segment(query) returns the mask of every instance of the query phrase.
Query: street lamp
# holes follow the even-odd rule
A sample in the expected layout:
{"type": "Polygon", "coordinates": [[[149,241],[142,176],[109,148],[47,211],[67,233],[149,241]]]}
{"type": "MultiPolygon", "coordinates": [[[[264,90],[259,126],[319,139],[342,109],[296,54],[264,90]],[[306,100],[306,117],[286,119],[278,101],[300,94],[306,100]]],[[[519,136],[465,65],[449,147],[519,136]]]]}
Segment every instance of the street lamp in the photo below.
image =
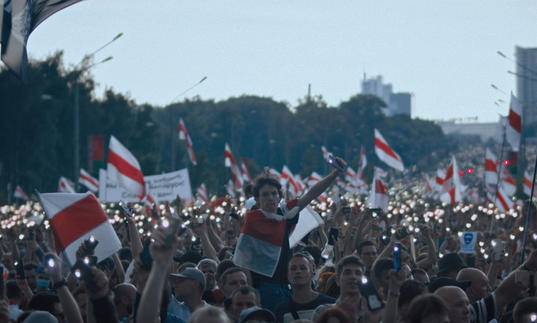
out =
{"type": "Polygon", "coordinates": [[[80,169],[79,162],[79,77],[91,68],[102,63],[109,61],[114,57],[110,56],[98,62],[91,64],[90,63],[96,53],[100,51],[124,35],[123,33],[119,33],[110,41],[91,53],[84,56],[78,65],[76,65],[74,71],[74,104],[73,108],[74,124],[74,136],[73,141],[74,145],[73,160],[73,181],[75,184],[75,189],[78,189],[78,180],[80,169]]]}

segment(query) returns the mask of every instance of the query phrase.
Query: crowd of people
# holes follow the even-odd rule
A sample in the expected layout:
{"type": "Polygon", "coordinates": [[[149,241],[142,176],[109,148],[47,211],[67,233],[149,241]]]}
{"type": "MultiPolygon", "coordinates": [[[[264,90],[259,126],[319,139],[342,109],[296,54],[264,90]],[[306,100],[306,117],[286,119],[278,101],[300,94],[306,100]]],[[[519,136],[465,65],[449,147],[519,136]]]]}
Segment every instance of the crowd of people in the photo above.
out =
{"type": "Polygon", "coordinates": [[[38,201],[0,207],[2,229],[0,239],[1,261],[0,322],[169,322],[376,322],[437,322],[537,322],[537,218],[535,206],[522,203],[504,214],[491,204],[463,202],[453,205],[442,203],[407,185],[393,190],[387,211],[368,208],[365,196],[337,193],[319,201],[319,194],[328,191],[346,164],[337,158],[338,167],[299,197],[291,198],[279,181],[266,174],[261,174],[240,199],[216,198],[208,203],[197,203],[184,206],[179,198],[175,203],[155,205],[148,213],[141,204],[128,204],[135,214],[129,217],[117,203],[101,204],[123,246],[117,253],[98,263],[92,258],[95,241],[88,239],[81,244],[77,252],[77,263],[71,266],[55,252],[54,233],[38,201]],[[298,224],[302,212],[308,205],[319,214],[324,221],[295,245],[290,245],[289,236],[298,224]],[[463,248],[467,232],[475,239],[472,249],[463,248]]]}

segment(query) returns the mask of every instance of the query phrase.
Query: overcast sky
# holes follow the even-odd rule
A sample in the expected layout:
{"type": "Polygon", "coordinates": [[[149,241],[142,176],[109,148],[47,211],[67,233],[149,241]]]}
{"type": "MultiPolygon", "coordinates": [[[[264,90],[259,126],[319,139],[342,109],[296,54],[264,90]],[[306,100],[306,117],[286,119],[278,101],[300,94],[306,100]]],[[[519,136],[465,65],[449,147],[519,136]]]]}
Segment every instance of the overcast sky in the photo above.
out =
{"type": "Polygon", "coordinates": [[[37,28],[29,38],[28,53],[31,58],[42,59],[58,50],[63,50],[67,66],[73,65],[121,32],[125,35],[95,55],[97,60],[113,55],[113,60],[94,67],[92,73],[99,85],[96,94],[99,98],[107,87],[126,94],[137,102],[163,106],[172,102],[179,94],[207,76],[207,80],[185,94],[188,99],[198,94],[203,99],[221,100],[244,94],[265,96],[294,105],[306,94],[308,82],[312,84],[312,94],[321,95],[332,107],[361,91],[360,82],[365,73],[368,77],[380,75],[397,91],[414,93],[413,117],[440,119],[478,116],[480,121],[497,121],[498,113],[507,114],[508,106],[498,107],[493,102],[498,99],[508,100],[508,96],[492,88],[491,83],[506,92],[515,91],[515,78],[506,71],[515,69],[514,63],[497,55],[498,50],[513,58],[515,46],[537,47],[537,0],[377,0],[373,1],[357,0],[280,0],[276,1],[236,0],[86,0],[58,12],[37,28]]]}

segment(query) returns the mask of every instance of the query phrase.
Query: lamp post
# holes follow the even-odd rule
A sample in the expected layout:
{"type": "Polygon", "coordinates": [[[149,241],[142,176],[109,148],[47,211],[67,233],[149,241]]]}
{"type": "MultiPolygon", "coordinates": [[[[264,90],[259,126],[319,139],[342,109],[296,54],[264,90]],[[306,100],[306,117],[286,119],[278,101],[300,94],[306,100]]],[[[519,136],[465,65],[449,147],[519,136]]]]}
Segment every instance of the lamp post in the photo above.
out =
{"type": "Polygon", "coordinates": [[[73,88],[74,92],[73,121],[74,132],[73,139],[74,148],[73,157],[73,182],[77,191],[78,187],[78,179],[80,170],[79,149],[80,149],[79,144],[79,79],[82,74],[91,68],[102,63],[109,61],[114,58],[110,56],[96,63],[90,64],[90,62],[93,58],[95,54],[109,45],[121,37],[124,33],[119,33],[111,40],[91,53],[84,56],[80,63],[75,66],[74,73],[74,81],[73,88]]]}

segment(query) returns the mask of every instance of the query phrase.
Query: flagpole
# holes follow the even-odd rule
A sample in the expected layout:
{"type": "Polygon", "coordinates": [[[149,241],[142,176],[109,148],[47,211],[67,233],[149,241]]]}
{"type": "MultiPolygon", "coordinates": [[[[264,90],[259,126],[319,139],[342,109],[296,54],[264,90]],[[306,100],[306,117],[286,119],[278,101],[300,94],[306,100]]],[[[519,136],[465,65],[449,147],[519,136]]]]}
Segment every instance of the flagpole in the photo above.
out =
{"type": "Polygon", "coordinates": [[[525,250],[527,241],[528,231],[529,224],[530,220],[532,205],[536,177],[537,169],[537,159],[536,157],[536,162],[534,168],[532,183],[532,186],[529,199],[528,202],[528,212],[526,216],[526,220],[525,225],[523,239],[523,247],[521,253],[521,259],[520,264],[524,263],[525,250]]]}

